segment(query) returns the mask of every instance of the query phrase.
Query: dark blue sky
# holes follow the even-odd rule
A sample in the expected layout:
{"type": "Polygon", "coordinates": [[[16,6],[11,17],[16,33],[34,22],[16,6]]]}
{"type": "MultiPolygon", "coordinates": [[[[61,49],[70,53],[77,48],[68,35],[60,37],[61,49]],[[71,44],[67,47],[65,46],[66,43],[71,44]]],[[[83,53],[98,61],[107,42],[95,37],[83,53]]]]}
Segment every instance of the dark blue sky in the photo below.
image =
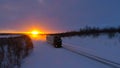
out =
{"type": "Polygon", "coordinates": [[[41,30],[41,31],[52,32],[57,32],[75,30],[80,30],[78,29],[87,26],[96,26],[100,27],[115,26],[119,26],[120,24],[120,0],[0,0],[0,31],[6,30],[6,31],[10,30],[21,31],[25,31],[29,30],[33,28],[37,28],[41,30]]]}

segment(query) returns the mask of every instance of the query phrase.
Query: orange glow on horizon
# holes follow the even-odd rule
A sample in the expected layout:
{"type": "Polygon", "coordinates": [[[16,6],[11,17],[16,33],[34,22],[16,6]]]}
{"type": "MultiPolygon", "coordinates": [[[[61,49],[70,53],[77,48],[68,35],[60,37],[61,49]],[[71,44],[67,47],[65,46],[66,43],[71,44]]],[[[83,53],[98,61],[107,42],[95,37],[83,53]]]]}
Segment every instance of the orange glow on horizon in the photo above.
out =
{"type": "Polygon", "coordinates": [[[30,35],[28,35],[32,38],[30,39],[37,40],[46,41],[46,35],[34,34],[30,35]]]}
{"type": "Polygon", "coordinates": [[[42,32],[38,30],[33,30],[29,32],[24,32],[27,34],[31,37],[31,39],[35,40],[39,40],[44,41],[46,40],[46,36],[45,36],[44,32],[42,32]]]}

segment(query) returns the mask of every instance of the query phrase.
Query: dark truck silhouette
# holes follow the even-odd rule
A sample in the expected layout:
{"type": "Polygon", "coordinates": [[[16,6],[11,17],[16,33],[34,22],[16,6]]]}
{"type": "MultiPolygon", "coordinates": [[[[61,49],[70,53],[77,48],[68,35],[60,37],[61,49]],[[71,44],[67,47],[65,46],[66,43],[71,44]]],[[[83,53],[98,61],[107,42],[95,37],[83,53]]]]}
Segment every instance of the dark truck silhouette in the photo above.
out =
{"type": "Polygon", "coordinates": [[[56,48],[61,48],[62,46],[62,42],[61,37],[54,35],[56,36],[50,35],[49,34],[46,38],[48,43],[51,44],[56,48]]]}

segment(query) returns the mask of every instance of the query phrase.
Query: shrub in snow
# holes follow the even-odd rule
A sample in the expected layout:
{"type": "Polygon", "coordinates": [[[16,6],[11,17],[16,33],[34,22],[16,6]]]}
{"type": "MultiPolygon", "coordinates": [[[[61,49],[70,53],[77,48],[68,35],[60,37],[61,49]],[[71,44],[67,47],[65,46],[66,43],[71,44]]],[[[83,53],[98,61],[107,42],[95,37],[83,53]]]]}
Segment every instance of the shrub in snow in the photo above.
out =
{"type": "Polygon", "coordinates": [[[18,35],[20,36],[10,37],[4,37],[0,38],[0,68],[20,68],[22,59],[29,55],[29,54],[32,50],[33,49],[33,45],[31,40],[28,36],[24,35],[18,35]]]}

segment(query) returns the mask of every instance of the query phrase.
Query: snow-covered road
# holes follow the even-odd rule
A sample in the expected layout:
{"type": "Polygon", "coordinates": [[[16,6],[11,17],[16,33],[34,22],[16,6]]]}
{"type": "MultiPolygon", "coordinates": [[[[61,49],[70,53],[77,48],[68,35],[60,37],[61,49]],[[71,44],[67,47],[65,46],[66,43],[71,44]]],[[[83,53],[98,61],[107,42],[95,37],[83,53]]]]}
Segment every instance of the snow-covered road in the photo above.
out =
{"type": "Polygon", "coordinates": [[[34,50],[32,54],[31,52],[31,55],[25,59],[23,63],[22,64],[22,68],[110,68],[109,66],[99,63],[98,62],[87,58],[72,52],[63,48],[52,48],[54,47],[50,45],[45,42],[41,41],[34,41],[34,50]]]}

